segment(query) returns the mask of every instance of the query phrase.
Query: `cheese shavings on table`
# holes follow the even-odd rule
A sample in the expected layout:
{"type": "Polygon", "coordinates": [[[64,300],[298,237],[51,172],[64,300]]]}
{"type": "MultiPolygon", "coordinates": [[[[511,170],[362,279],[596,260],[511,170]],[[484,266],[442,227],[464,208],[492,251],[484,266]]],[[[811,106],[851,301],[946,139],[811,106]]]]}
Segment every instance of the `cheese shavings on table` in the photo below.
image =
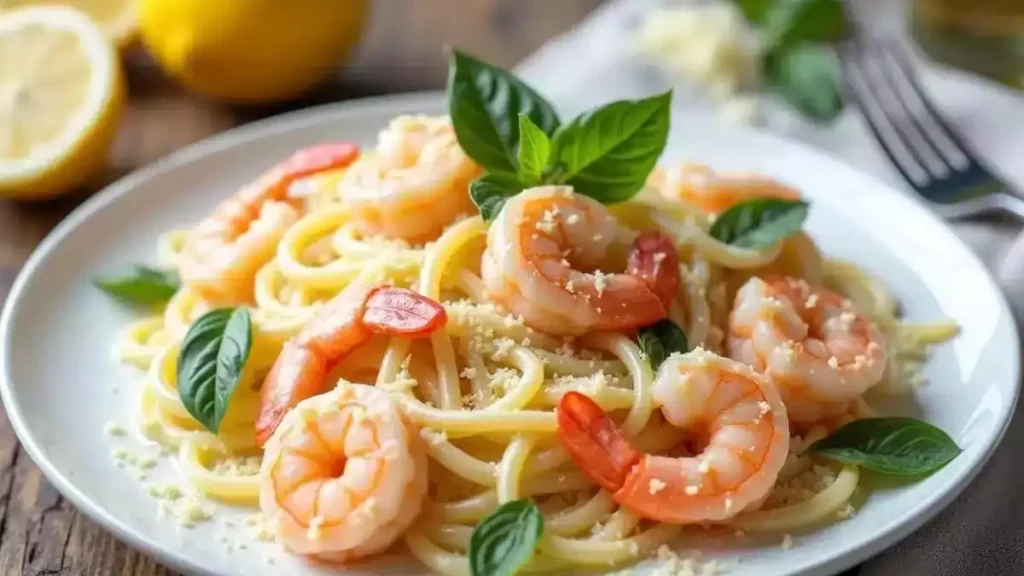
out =
{"type": "Polygon", "coordinates": [[[646,14],[634,36],[634,44],[637,51],[649,57],[668,75],[682,79],[720,104],[720,112],[731,120],[753,123],[758,115],[758,101],[753,92],[762,85],[762,52],[761,43],[740,12],[733,5],[722,3],[688,3],[657,8],[646,14]]]}

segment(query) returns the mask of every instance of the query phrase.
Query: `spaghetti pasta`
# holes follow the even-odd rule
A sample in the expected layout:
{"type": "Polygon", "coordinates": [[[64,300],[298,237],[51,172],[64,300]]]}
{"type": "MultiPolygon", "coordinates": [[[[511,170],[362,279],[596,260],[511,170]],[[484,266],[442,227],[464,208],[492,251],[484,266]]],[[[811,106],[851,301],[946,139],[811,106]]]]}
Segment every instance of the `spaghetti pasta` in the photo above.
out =
{"type": "MultiPolygon", "coordinates": [[[[683,528],[642,519],[581,471],[559,439],[555,407],[568,392],[586,394],[614,419],[637,449],[660,454],[687,454],[695,438],[666,420],[654,395],[655,371],[630,331],[590,332],[574,339],[543,333],[492,302],[481,265],[490,225],[477,215],[453,220],[440,235],[423,244],[361,234],[356,213],[326,188],[311,193],[305,214],[282,235],[273,256],[253,277],[253,344],[248,363],[217,434],[205,430],[180,401],[175,369],[182,340],[196,318],[214,306],[187,284],[178,291],[161,314],[132,322],[114,346],[120,361],[146,370],[136,410],[140,427],[149,438],[179,455],[181,471],[196,490],[211,498],[252,506],[260,500],[260,477],[251,467],[224,472],[228,462],[262,457],[252,432],[260,407],[260,385],[286,342],[320,314],[323,305],[352,283],[369,282],[409,288],[444,305],[448,323],[421,341],[378,335],[330,374],[385,389],[421,436],[430,460],[425,510],[403,536],[409,551],[433,571],[453,575],[470,574],[466,554],[473,526],[505,502],[532,497],[543,511],[546,530],[528,570],[613,565],[637,560],[674,539],[683,528]]],[[[669,237],[678,251],[680,282],[666,310],[667,318],[683,328],[691,346],[724,353],[731,306],[728,275],[747,274],[773,263],[780,254],[781,244],[762,249],[737,248],[715,239],[709,232],[713,217],[691,206],[662,199],[652,189],[611,209],[624,238],[652,228],[669,237]]],[[[889,367],[882,387],[892,393],[906,388],[908,367],[920,368],[930,346],[952,339],[958,329],[954,323],[904,324],[886,287],[852,263],[825,260],[824,284],[851,299],[855,308],[870,318],[888,340],[889,367]]],[[[721,522],[732,529],[756,531],[796,531],[819,524],[847,505],[858,484],[857,468],[842,466],[830,484],[802,501],[746,511],[721,522]]],[[[177,229],[159,238],[159,265],[174,269],[188,233],[177,229]]],[[[811,457],[804,456],[801,464],[786,465],[783,475],[807,474],[811,457]]],[[[339,176],[333,173],[318,184],[335,186],[339,176]]]]}

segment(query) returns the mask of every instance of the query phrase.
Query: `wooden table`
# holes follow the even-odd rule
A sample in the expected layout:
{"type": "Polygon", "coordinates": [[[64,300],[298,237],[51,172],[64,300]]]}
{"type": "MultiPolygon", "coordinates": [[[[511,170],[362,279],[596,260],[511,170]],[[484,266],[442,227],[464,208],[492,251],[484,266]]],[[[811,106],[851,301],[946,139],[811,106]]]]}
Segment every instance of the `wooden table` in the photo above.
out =
{"type": "MultiPolygon", "coordinates": [[[[114,179],[201,138],[236,125],[290,109],[347,98],[391,92],[443,87],[447,67],[441,51],[445,44],[455,45],[499,65],[510,67],[551,36],[571,26],[597,5],[601,0],[374,0],[370,26],[356,57],[335,83],[296,103],[255,109],[233,108],[187,95],[135,54],[127,56],[132,100],[112,156],[111,168],[92,185],[71,197],[43,203],[23,204],[0,201],[0,304],[3,300],[21,266],[48,231],[85,198],[114,179]]],[[[84,575],[89,576],[148,576],[172,574],[151,559],[127,547],[82,516],[52,488],[20,446],[4,414],[0,413],[0,576],[84,575]]]]}

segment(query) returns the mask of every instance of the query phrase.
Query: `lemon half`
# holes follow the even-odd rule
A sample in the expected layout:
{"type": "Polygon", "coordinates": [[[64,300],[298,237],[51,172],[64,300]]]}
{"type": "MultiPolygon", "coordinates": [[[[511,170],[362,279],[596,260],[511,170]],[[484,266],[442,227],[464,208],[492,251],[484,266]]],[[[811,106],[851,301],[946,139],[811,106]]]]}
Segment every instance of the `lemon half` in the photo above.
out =
{"type": "Polygon", "coordinates": [[[124,83],[116,51],[105,35],[85,14],[69,8],[56,6],[24,8],[0,13],[0,95],[0,195],[21,198],[42,198],[56,195],[84,182],[95,170],[104,164],[123,108],[124,83]]]}
{"type": "Polygon", "coordinates": [[[15,8],[45,5],[62,5],[72,7],[85,13],[95,22],[108,38],[119,46],[125,46],[137,37],[138,19],[136,0],[0,0],[0,9],[15,8]]]}

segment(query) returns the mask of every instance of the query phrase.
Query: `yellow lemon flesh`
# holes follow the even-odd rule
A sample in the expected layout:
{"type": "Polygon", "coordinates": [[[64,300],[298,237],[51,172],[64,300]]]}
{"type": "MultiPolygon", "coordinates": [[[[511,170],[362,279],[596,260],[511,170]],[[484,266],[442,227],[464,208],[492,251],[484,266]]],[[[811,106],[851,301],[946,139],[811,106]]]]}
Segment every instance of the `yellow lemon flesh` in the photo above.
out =
{"type": "Polygon", "coordinates": [[[87,14],[113,42],[120,46],[124,46],[132,41],[136,37],[138,17],[136,8],[137,0],[0,0],[0,9],[45,5],[62,5],[75,8],[87,14]]]}
{"type": "Polygon", "coordinates": [[[143,44],[164,70],[194,91],[210,97],[232,101],[254,103],[289,99],[307,90],[332,73],[336,65],[347,56],[360,37],[367,11],[367,0],[142,0],[140,7],[140,33],[143,44]]]}
{"type": "Polygon", "coordinates": [[[117,53],[102,31],[83,13],[64,7],[37,7],[0,12],[0,94],[0,196],[28,199],[54,196],[80,184],[105,163],[123,107],[124,85],[117,53]]]}

